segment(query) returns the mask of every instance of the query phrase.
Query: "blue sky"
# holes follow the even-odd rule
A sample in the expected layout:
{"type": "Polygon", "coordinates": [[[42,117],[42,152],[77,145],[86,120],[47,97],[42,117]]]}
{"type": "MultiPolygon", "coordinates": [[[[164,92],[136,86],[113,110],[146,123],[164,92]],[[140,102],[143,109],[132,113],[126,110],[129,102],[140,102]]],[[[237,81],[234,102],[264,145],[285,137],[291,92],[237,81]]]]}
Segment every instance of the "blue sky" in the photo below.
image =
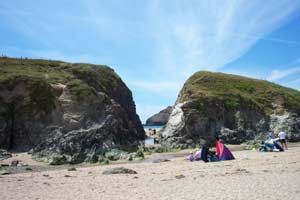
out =
{"type": "Polygon", "coordinates": [[[219,71],[268,80],[300,90],[300,0],[213,0],[209,1],[199,0],[184,1],[180,0],[112,0],[108,1],[92,0],[79,1],[63,0],[40,1],[34,0],[12,0],[10,1],[0,1],[0,53],[13,57],[21,57],[40,58],[110,65],[119,74],[128,86],[132,90],[138,113],[143,121],[148,117],[169,105],[173,105],[180,90],[187,78],[195,72],[200,70],[219,71]]]}

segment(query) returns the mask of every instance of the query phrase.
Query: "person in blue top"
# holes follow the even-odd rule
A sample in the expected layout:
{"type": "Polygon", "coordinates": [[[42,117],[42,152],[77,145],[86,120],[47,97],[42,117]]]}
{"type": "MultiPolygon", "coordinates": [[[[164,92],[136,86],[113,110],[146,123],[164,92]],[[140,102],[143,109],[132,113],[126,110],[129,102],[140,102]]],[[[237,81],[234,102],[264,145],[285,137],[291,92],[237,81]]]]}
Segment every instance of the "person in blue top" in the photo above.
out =
{"type": "Polygon", "coordinates": [[[270,130],[269,133],[269,137],[273,139],[275,138],[275,134],[273,130],[270,130]]]}

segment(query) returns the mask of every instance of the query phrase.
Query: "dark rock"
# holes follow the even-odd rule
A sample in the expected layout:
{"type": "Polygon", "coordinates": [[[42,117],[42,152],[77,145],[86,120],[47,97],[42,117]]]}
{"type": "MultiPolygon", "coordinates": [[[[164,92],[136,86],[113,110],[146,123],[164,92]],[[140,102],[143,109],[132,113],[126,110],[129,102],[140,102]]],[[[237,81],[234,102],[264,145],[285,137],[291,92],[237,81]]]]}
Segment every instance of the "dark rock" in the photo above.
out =
{"type": "Polygon", "coordinates": [[[144,154],[142,149],[140,147],[136,152],[128,154],[127,160],[130,161],[136,161],[143,160],[144,158],[144,154]]]}
{"type": "Polygon", "coordinates": [[[220,73],[202,72],[198,72],[189,78],[182,89],[179,95],[168,122],[161,132],[163,145],[174,148],[179,146],[183,148],[199,144],[206,144],[213,146],[218,137],[223,143],[238,144],[251,140],[261,140],[265,138],[269,130],[272,129],[277,133],[282,130],[286,132],[291,141],[300,141],[300,92],[295,90],[262,80],[253,79],[239,76],[220,73]]]}
{"type": "Polygon", "coordinates": [[[98,162],[99,158],[99,156],[100,156],[100,160],[102,156],[103,155],[99,155],[98,154],[95,150],[97,149],[93,149],[91,152],[86,155],[85,162],[94,163],[98,162]]]}
{"type": "Polygon", "coordinates": [[[52,164],[77,163],[85,161],[97,162],[97,156],[101,155],[113,148],[120,148],[137,147],[145,139],[145,134],[136,110],[131,91],[127,87],[118,75],[110,67],[88,64],[81,64],[42,60],[24,60],[21,65],[20,59],[6,58],[0,58],[1,74],[6,74],[0,78],[0,148],[11,149],[17,151],[30,151],[37,158],[41,160],[49,160],[52,164]],[[52,154],[58,154],[62,156],[53,158],[52,154]]]}
{"type": "Polygon", "coordinates": [[[101,155],[99,155],[97,160],[99,161],[97,162],[104,165],[109,164],[109,160],[103,156],[101,155]]]}
{"type": "Polygon", "coordinates": [[[112,161],[116,161],[120,159],[126,159],[128,157],[128,153],[124,151],[116,149],[112,149],[111,151],[105,153],[105,157],[110,160],[112,161]]]}
{"type": "Polygon", "coordinates": [[[139,158],[144,159],[144,154],[142,150],[143,149],[138,149],[136,153],[134,158],[139,158]]]}
{"type": "MultiPolygon", "coordinates": [[[[66,163],[73,164],[77,164],[83,162],[86,158],[83,154],[79,153],[76,153],[70,156],[66,156],[67,160],[66,163]]],[[[63,162],[62,164],[64,164],[63,162]]]]}
{"type": "Polygon", "coordinates": [[[6,169],[1,169],[0,171],[0,175],[8,175],[12,173],[8,170],[6,169]]]}
{"type": "Polygon", "coordinates": [[[68,163],[66,157],[64,155],[56,154],[52,154],[49,159],[49,161],[48,159],[49,165],[60,165],[68,163]]]}
{"type": "Polygon", "coordinates": [[[25,170],[28,171],[32,171],[32,168],[28,167],[26,167],[25,170]]]}
{"type": "Polygon", "coordinates": [[[66,171],[76,171],[76,168],[70,168],[66,171]]]}
{"type": "Polygon", "coordinates": [[[181,174],[180,175],[176,175],[175,177],[176,179],[180,179],[185,178],[185,176],[181,174]]]}
{"type": "Polygon", "coordinates": [[[168,120],[173,108],[170,106],[168,106],[168,107],[164,109],[158,113],[152,116],[146,120],[146,124],[144,125],[149,126],[158,126],[165,125],[168,121],[168,120]]]}
{"type": "Polygon", "coordinates": [[[153,163],[157,163],[168,162],[171,160],[167,159],[156,159],[151,162],[153,163]]]}
{"type": "Polygon", "coordinates": [[[108,169],[102,172],[102,174],[106,175],[115,174],[137,174],[137,172],[133,170],[122,167],[118,168],[116,168],[108,169]]]}
{"type": "Polygon", "coordinates": [[[12,154],[5,150],[4,149],[0,149],[0,161],[3,160],[7,159],[13,156],[12,155],[12,154]]]}

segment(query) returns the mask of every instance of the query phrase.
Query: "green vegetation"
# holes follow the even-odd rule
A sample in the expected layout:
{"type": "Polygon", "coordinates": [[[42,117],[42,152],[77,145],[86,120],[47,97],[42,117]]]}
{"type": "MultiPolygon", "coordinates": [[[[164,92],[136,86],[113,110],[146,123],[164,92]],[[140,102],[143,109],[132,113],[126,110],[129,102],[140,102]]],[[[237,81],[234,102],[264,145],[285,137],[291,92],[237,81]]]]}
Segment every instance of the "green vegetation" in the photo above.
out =
{"type": "Polygon", "coordinates": [[[113,70],[106,66],[102,65],[96,65],[77,63],[68,63],[60,61],[39,60],[33,59],[20,59],[14,58],[0,57],[0,83],[9,82],[21,77],[32,80],[32,79],[41,81],[45,83],[51,84],[55,84],[59,83],[67,85],[73,95],[79,100],[91,94],[95,93],[96,90],[101,91],[107,94],[111,94],[117,87],[122,82],[120,78],[113,70]]]}
{"type": "Polygon", "coordinates": [[[281,86],[277,84],[262,80],[254,79],[240,76],[221,73],[216,73],[201,71],[191,76],[187,81],[180,93],[179,102],[181,102],[192,99],[198,102],[196,108],[203,111],[208,102],[215,102],[221,106],[228,110],[242,108],[249,108],[263,111],[266,113],[272,112],[272,102],[282,106],[287,109],[291,109],[300,111],[300,92],[296,90],[281,86]]]}

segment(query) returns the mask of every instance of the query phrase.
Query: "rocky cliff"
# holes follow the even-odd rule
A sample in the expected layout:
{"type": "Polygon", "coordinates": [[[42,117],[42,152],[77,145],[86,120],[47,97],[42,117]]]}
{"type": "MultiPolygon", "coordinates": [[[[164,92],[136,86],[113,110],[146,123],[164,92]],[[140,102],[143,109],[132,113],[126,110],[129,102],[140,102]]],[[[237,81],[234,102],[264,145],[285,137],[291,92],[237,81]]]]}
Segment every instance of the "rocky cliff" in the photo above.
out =
{"type": "Polygon", "coordinates": [[[69,162],[82,162],[90,156],[96,156],[114,147],[127,148],[136,146],[144,139],[145,134],[139,118],[137,115],[131,92],[117,74],[110,67],[89,64],[71,63],[56,61],[3,58],[0,58],[0,147],[20,151],[27,151],[33,148],[33,152],[41,156],[48,157],[54,154],[69,162]]]}
{"type": "Polygon", "coordinates": [[[164,144],[168,146],[177,147],[179,146],[184,147],[206,142],[212,144],[215,140],[218,137],[227,143],[238,144],[248,140],[263,138],[269,129],[273,129],[276,132],[282,130],[287,132],[290,141],[300,141],[300,92],[289,88],[265,81],[221,73],[199,72],[193,75],[187,80],[182,89],[177,100],[168,122],[162,133],[164,144]]]}
{"type": "Polygon", "coordinates": [[[172,107],[170,106],[168,106],[168,107],[164,109],[158,113],[152,116],[146,120],[146,124],[144,125],[151,126],[158,126],[165,125],[168,121],[170,115],[172,111],[172,107]]]}

